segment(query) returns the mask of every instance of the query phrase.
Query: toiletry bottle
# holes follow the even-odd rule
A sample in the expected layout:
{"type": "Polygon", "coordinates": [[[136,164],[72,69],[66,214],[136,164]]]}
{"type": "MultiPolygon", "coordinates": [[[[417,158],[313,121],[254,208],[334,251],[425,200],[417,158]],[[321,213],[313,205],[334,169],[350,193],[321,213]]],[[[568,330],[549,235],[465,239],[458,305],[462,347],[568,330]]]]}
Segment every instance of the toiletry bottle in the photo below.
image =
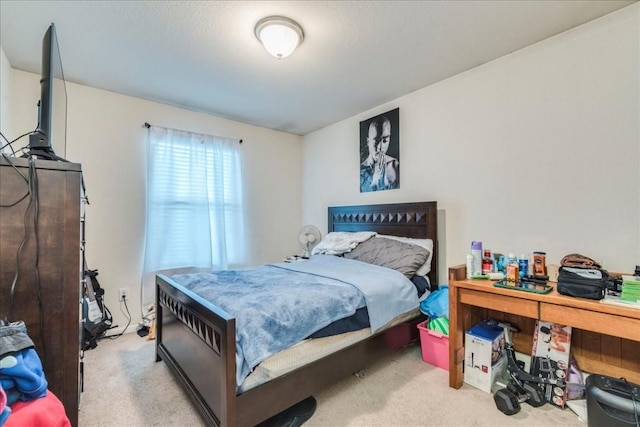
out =
{"type": "Polygon", "coordinates": [[[482,270],[482,274],[488,274],[492,272],[493,272],[493,264],[491,256],[492,252],[490,249],[483,249],[482,270]]]}
{"type": "Polygon", "coordinates": [[[533,253],[534,264],[533,267],[533,274],[536,276],[547,276],[546,257],[546,253],[544,252],[537,251],[533,253]]]}
{"type": "Polygon", "coordinates": [[[483,256],[482,247],[482,242],[478,241],[471,241],[471,253],[474,257],[473,268],[472,274],[481,274],[482,270],[482,254],[483,256]]]}
{"type": "Polygon", "coordinates": [[[466,257],[466,275],[467,279],[470,279],[473,273],[474,263],[474,258],[473,254],[469,253],[466,257]]]}
{"type": "Polygon", "coordinates": [[[520,278],[524,277],[527,274],[528,270],[528,258],[523,254],[522,253],[518,259],[519,272],[520,278]]]}

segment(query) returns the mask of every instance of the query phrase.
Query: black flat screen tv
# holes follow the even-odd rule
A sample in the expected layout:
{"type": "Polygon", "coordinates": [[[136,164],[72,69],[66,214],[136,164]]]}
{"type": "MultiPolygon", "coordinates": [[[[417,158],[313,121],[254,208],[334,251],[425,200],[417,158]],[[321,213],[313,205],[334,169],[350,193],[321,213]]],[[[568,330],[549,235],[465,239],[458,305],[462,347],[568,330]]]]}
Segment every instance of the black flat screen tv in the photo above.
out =
{"type": "Polygon", "coordinates": [[[30,135],[28,155],[43,159],[65,161],[64,157],[66,150],[67,102],[66,87],[56,32],[55,25],[52,23],[44,34],[42,45],[42,69],[40,83],[41,94],[38,104],[38,122],[36,130],[30,135]]]}

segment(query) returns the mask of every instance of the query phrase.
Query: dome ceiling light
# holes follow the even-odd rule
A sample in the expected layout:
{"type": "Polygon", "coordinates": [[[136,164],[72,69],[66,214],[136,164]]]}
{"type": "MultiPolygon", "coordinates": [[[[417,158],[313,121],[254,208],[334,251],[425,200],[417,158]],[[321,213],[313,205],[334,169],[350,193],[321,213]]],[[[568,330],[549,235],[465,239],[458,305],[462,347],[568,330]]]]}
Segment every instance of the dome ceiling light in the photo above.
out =
{"type": "Polygon", "coordinates": [[[294,21],[288,18],[280,16],[270,16],[259,21],[256,25],[255,30],[255,34],[258,40],[261,41],[267,51],[276,58],[281,59],[290,55],[302,42],[304,38],[304,34],[302,28],[294,21]]]}

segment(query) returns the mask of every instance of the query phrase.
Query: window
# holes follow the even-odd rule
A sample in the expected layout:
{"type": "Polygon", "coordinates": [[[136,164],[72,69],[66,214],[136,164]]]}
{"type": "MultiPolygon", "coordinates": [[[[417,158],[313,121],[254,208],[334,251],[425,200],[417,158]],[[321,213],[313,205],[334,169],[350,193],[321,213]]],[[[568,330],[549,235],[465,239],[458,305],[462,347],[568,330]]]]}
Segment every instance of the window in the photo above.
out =
{"type": "Polygon", "coordinates": [[[246,254],[241,162],[238,140],[197,134],[152,126],[149,130],[148,156],[146,242],[144,273],[150,273],[158,270],[191,266],[202,268],[226,269],[231,265],[239,265],[246,262],[246,254]]]}

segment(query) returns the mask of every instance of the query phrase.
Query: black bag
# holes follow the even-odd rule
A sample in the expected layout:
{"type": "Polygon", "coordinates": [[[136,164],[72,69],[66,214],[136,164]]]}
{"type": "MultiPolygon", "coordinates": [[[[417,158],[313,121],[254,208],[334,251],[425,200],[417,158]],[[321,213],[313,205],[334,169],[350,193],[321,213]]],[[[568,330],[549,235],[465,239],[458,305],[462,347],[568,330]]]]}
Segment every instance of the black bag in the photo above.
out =
{"type": "Polygon", "coordinates": [[[559,267],[559,272],[557,282],[557,289],[558,293],[569,296],[599,300],[604,298],[606,290],[606,280],[609,276],[605,270],[597,269],[590,269],[566,267],[559,267]]]}

